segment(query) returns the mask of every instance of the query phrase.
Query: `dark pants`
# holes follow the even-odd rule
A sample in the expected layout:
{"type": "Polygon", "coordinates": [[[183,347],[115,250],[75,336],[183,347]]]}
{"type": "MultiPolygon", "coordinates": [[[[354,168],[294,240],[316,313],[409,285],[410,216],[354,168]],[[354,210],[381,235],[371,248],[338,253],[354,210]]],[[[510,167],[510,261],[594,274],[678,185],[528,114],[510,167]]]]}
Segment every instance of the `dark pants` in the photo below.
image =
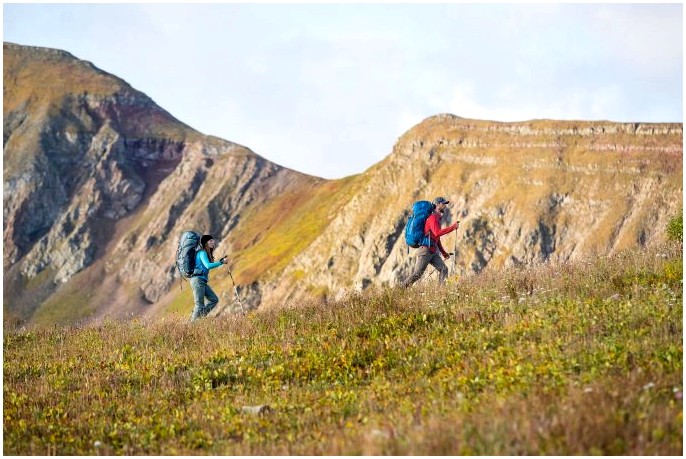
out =
{"type": "Polygon", "coordinates": [[[439,277],[438,281],[440,285],[444,284],[448,273],[448,269],[443,260],[442,256],[438,250],[434,253],[430,252],[428,247],[422,246],[418,249],[417,253],[415,266],[411,275],[402,285],[404,288],[408,287],[420,279],[428,265],[430,264],[436,268],[439,272],[439,277]]]}
{"type": "Polygon", "coordinates": [[[194,309],[190,320],[193,321],[205,316],[215,307],[219,300],[217,296],[204,279],[198,276],[190,278],[190,282],[193,294],[194,302],[194,309]],[[206,297],[209,303],[205,304],[205,299],[206,297]]]}

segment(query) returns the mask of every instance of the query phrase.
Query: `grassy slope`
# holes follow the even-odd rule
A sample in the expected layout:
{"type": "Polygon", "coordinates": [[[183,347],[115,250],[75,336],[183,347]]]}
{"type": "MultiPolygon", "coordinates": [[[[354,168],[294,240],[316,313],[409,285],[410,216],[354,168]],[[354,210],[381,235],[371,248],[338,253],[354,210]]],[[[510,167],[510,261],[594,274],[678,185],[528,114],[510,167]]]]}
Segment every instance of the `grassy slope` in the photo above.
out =
{"type": "Polygon", "coordinates": [[[207,320],[190,325],[180,316],[154,322],[107,322],[99,327],[41,329],[4,334],[4,450],[6,454],[381,454],[679,454],[682,450],[683,331],[681,246],[654,251],[634,252],[572,264],[487,273],[451,284],[440,294],[424,284],[406,292],[399,290],[369,291],[338,303],[207,320]],[[258,416],[242,412],[240,407],[268,404],[273,410],[258,416]]]}
{"type": "Polygon", "coordinates": [[[246,214],[243,223],[239,225],[231,236],[234,251],[239,254],[235,260],[238,279],[243,282],[251,282],[266,273],[276,273],[286,267],[291,260],[322,233],[337,210],[354,195],[364,178],[360,176],[352,176],[340,180],[328,181],[275,197],[265,205],[246,214]]]}

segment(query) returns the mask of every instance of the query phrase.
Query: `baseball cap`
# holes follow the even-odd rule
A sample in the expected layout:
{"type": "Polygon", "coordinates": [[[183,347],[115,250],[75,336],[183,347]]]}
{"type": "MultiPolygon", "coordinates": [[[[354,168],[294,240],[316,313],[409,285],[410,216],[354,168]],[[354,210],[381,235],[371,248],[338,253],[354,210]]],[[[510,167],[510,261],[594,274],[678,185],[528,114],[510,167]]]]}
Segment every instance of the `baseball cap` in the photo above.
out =
{"type": "Polygon", "coordinates": [[[433,203],[437,205],[438,204],[447,204],[450,202],[443,197],[438,197],[434,199],[433,203]]]}

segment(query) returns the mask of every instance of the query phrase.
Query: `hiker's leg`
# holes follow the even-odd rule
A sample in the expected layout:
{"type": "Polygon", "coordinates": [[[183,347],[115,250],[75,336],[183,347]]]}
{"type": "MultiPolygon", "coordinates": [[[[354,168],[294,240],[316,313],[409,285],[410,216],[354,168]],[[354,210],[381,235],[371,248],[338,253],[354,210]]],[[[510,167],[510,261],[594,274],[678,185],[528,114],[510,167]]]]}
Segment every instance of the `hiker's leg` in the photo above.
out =
{"type": "Polygon", "coordinates": [[[448,269],[444,262],[440,253],[436,252],[430,262],[439,272],[439,278],[438,280],[440,286],[444,284],[448,274],[448,269]]]}
{"type": "Polygon", "coordinates": [[[194,304],[194,308],[190,320],[194,321],[201,317],[204,309],[205,285],[204,280],[199,277],[191,277],[190,280],[191,289],[193,294],[194,304]]]}
{"type": "Polygon", "coordinates": [[[209,302],[205,305],[204,314],[202,315],[207,315],[218,304],[219,298],[208,284],[206,284],[205,289],[205,296],[209,302]]]}
{"type": "Polygon", "coordinates": [[[415,266],[412,273],[408,279],[401,285],[406,288],[408,287],[420,279],[429,263],[431,259],[433,254],[430,253],[428,247],[422,246],[417,251],[415,266]]]}

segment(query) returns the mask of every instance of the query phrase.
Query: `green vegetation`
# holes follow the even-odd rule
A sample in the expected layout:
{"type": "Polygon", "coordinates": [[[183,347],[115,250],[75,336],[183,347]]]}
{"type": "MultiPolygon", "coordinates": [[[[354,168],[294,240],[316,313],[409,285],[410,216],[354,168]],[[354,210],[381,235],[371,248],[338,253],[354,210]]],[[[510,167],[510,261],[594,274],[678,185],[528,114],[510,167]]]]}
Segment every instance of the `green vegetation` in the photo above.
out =
{"type": "Polygon", "coordinates": [[[169,305],[164,310],[164,314],[179,314],[189,316],[193,303],[192,291],[190,288],[190,284],[184,280],[184,290],[179,289],[179,291],[173,298],[169,305]]]}
{"type": "Polygon", "coordinates": [[[683,265],[679,243],[669,247],[559,265],[494,272],[450,283],[442,292],[427,283],[408,290],[386,289],[354,294],[337,303],[303,305],[298,308],[205,320],[190,325],[183,316],[171,316],[157,321],[109,322],[86,328],[42,328],[4,333],[4,453],[12,455],[35,454],[227,454],[426,454],[523,455],[556,454],[679,455],[682,451],[683,332],[682,289],[683,265]],[[271,409],[258,415],[243,411],[244,406],[268,405],[271,409]]]}
{"type": "Polygon", "coordinates": [[[261,207],[249,210],[231,236],[236,254],[234,270],[237,282],[247,284],[259,278],[264,279],[283,270],[291,260],[313,242],[324,230],[329,223],[334,211],[351,198],[360,186],[360,176],[352,176],[343,179],[317,184],[277,196],[261,207]]]}
{"type": "Polygon", "coordinates": [[[683,242],[683,211],[677,216],[673,217],[669,222],[667,228],[667,235],[669,240],[674,241],[683,242]]]}
{"type": "Polygon", "coordinates": [[[52,296],[44,303],[40,305],[34,314],[31,319],[32,323],[47,325],[55,324],[64,325],[75,323],[80,320],[87,318],[96,311],[96,306],[93,302],[94,295],[92,288],[85,288],[79,289],[77,285],[71,286],[64,291],[52,296]]]}

